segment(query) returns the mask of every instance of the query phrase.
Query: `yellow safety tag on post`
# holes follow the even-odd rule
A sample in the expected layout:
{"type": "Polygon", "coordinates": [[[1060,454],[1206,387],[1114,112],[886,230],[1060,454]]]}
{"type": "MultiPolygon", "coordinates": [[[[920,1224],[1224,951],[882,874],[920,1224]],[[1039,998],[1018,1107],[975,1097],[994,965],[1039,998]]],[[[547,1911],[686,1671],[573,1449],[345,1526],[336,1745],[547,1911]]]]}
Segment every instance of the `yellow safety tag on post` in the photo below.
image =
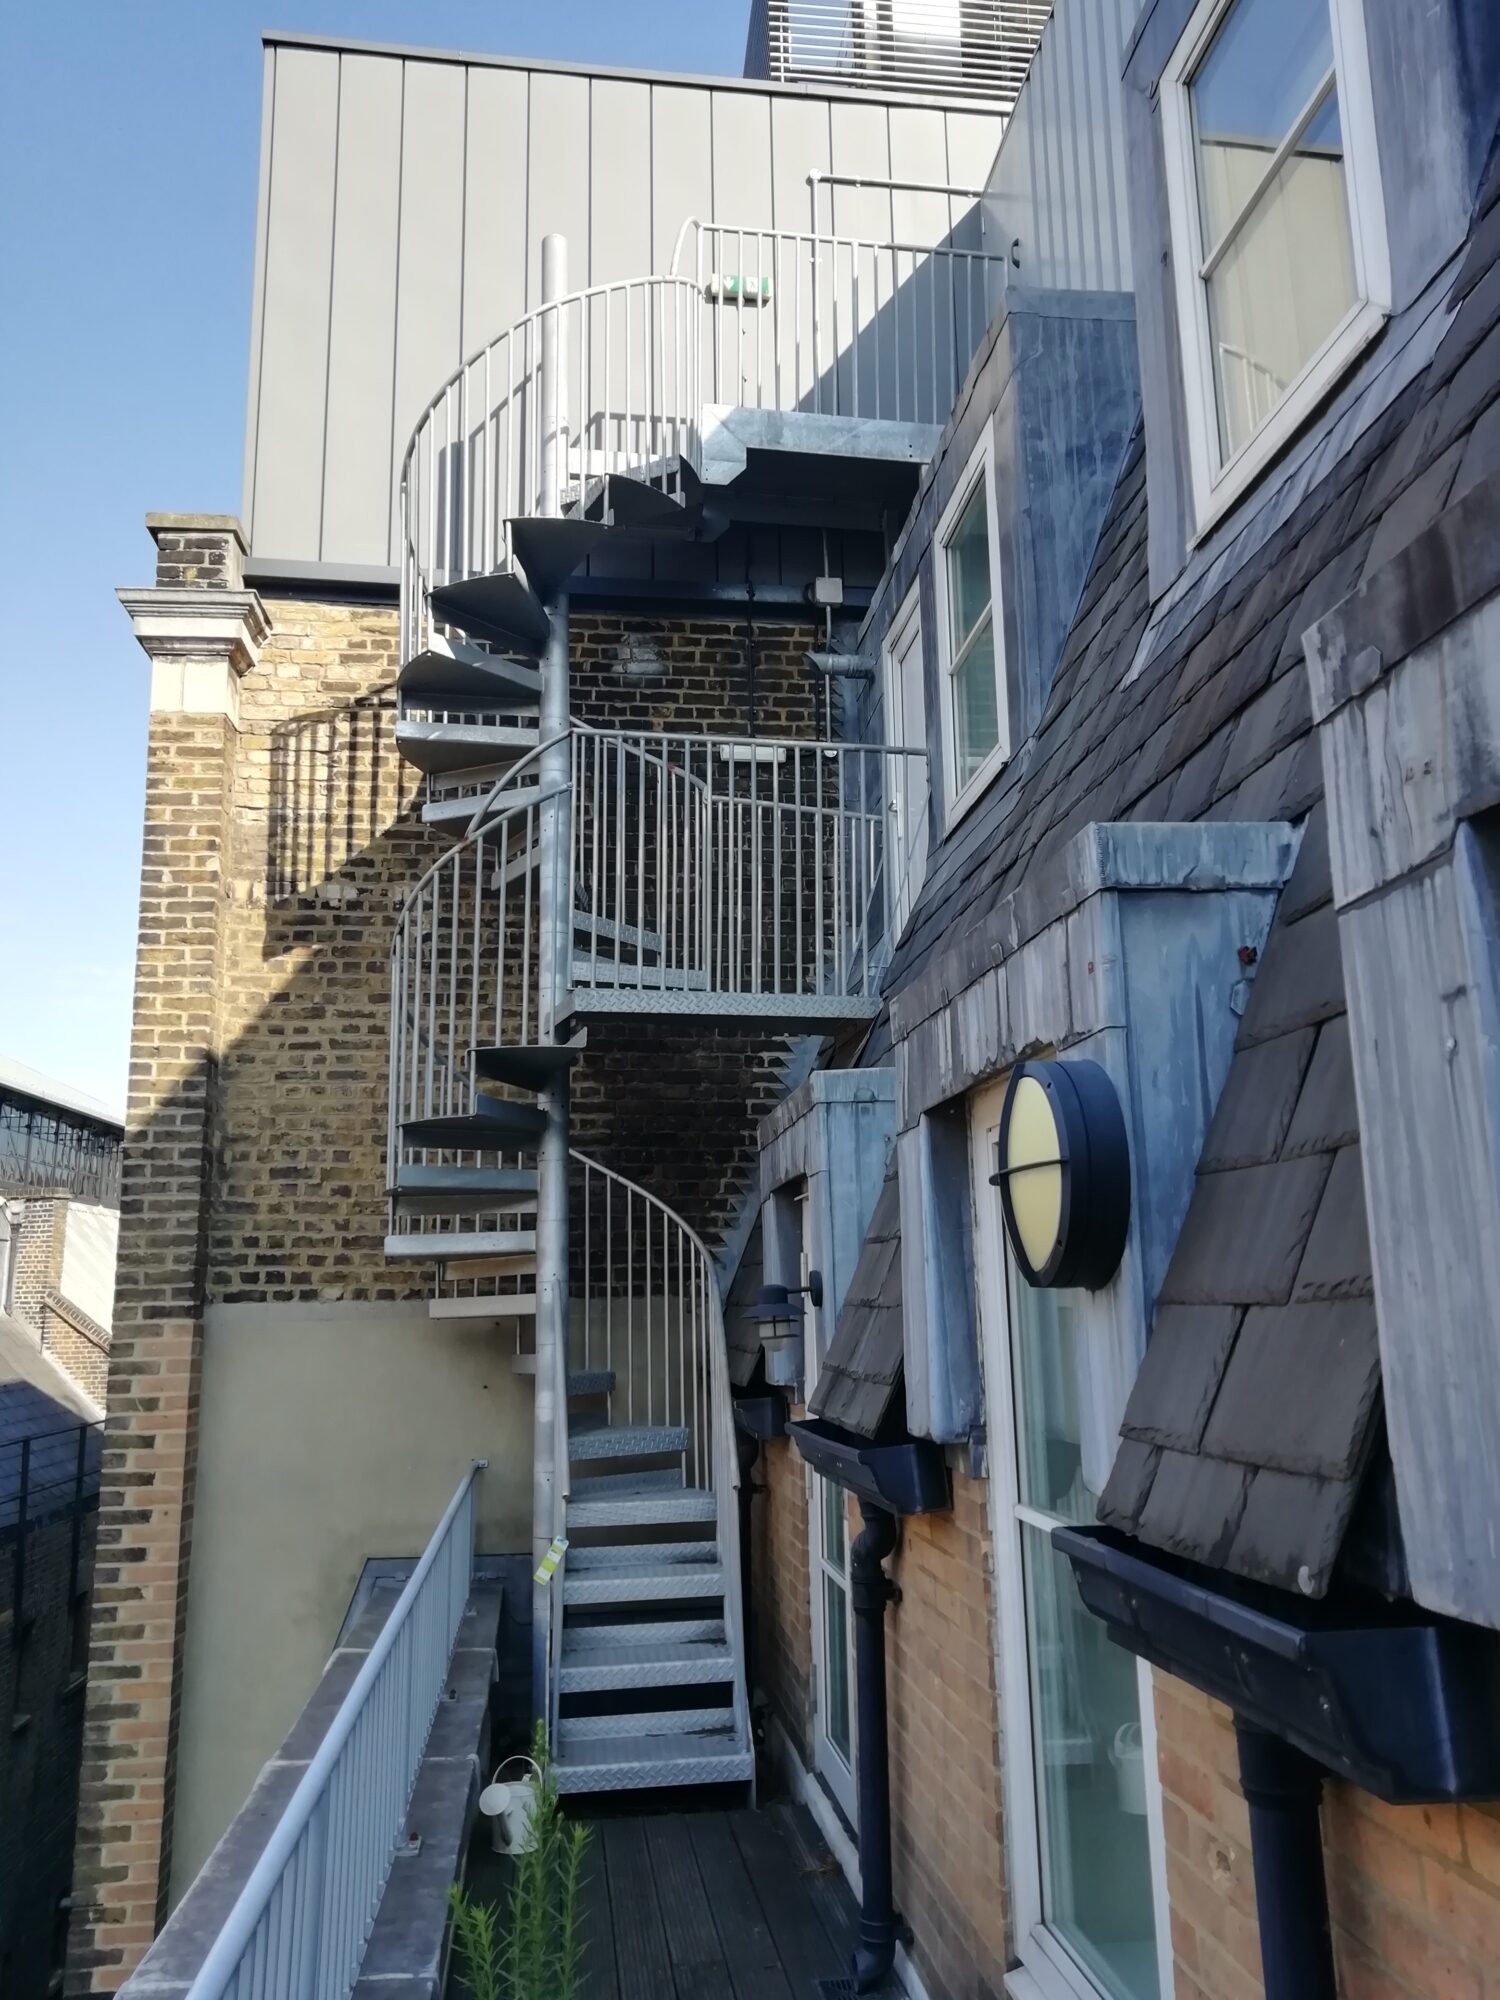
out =
{"type": "Polygon", "coordinates": [[[568,1544],[566,1536],[557,1536],[552,1542],[534,1575],[534,1581],[539,1584],[546,1584],[550,1582],[558,1567],[568,1544]]]}

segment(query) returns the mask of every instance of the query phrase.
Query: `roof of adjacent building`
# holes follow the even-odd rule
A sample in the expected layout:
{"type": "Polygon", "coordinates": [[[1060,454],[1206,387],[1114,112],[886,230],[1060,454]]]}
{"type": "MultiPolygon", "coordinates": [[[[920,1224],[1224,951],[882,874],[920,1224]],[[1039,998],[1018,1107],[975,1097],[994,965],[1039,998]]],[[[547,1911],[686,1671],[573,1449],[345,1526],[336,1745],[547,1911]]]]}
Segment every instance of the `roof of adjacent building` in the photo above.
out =
{"type": "Polygon", "coordinates": [[[123,1114],[100,1099],[7,1057],[0,1056],[0,1093],[24,1097],[39,1103],[98,1123],[123,1129],[123,1114]]]}
{"type": "Polygon", "coordinates": [[[101,1448],[99,1412],[77,1386],[42,1352],[34,1336],[12,1317],[0,1312],[0,1533],[17,1525],[23,1464],[22,1442],[31,1441],[25,1460],[28,1523],[33,1524],[71,1508],[78,1478],[79,1429],[88,1430],[83,1443],[85,1497],[97,1496],[101,1448]]]}
{"type": "MultiPolygon", "coordinates": [[[[888,1009],[860,1056],[868,1064],[890,1057],[889,1002],[1089,822],[1218,819],[1303,822],[1303,844],[1264,953],[1129,1409],[1104,1515],[1172,1552],[1305,1593],[1326,1590],[1367,1464],[1380,1447],[1379,1366],[1338,936],[1329,880],[1320,751],[1312,725],[1301,635],[1466,495],[1491,493],[1500,531],[1500,159],[1493,154],[1465,247],[1421,298],[1397,318],[1319,424],[1297,446],[1285,478],[1199,551],[1165,602],[1152,606],[1147,569],[1147,500],[1142,432],[1131,441],[1039,729],[937,854],[884,986],[888,1009]]],[[[873,1374],[894,1352],[888,1317],[863,1305],[860,1365],[873,1374]]]]}

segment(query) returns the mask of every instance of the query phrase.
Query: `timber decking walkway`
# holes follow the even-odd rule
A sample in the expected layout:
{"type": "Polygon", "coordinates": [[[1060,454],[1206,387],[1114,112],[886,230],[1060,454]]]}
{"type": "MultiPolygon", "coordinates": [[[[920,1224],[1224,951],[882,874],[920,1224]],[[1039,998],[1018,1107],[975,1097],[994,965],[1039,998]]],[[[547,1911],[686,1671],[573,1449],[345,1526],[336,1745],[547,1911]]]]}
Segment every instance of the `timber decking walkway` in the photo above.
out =
{"type": "Polygon", "coordinates": [[[586,1957],[580,2000],[819,2000],[817,1981],[849,1977],[858,1912],[839,1869],[804,1808],[778,1802],[762,1809],[607,1818],[593,1822],[586,1897],[586,1957]]]}

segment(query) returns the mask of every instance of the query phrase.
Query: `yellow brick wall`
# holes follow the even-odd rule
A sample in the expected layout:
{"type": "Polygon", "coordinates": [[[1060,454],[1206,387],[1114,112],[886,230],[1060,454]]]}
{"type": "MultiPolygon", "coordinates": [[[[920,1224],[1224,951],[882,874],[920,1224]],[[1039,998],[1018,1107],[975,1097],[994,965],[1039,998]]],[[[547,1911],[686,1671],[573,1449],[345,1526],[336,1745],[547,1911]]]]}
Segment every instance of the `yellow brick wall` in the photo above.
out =
{"type": "MultiPolygon", "coordinates": [[[[1324,1788],[1324,1847],[1341,2000],[1500,2000],[1500,1807],[1391,1807],[1348,1785],[1331,1782],[1324,1788]]],[[[1235,1742],[1230,1711],[1173,1678],[1155,1675],[1177,2000],[1263,2000],[1247,1811],[1238,1784],[1235,1742]]]]}

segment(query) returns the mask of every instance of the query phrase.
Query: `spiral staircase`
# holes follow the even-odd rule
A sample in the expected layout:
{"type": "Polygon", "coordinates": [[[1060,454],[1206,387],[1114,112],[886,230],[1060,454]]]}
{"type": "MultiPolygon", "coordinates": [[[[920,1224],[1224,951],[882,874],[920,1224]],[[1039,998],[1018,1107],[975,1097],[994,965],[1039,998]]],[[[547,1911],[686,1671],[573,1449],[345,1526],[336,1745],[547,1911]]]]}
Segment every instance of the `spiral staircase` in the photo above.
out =
{"type": "Polygon", "coordinates": [[[404,466],[398,749],[427,779],[422,816],[456,837],[405,899],[392,945],[387,1257],[432,1268],[431,1314],[508,1328],[516,1370],[536,1374],[533,1544],[541,1577],[548,1548],[567,1547],[534,1600],[534,1696],[550,1720],[560,1788],[577,1792],[744,1781],[753,1777],[739,1572],[735,1450],[719,1287],[709,1248],[659,1199],[569,1146],[569,1072],[586,1057],[589,1023],[624,1015],[820,1035],[872,1017],[889,901],[885,845],[893,752],[876,745],[584,728],[568,713],[567,590],[576,568],[609,542],[709,537],[719,526],[701,467],[705,396],[724,392],[725,287],[696,270],[565,292],[557,239],[548,239],[543,306],[468,360],[441,389],[417,426],[404,466]]]}

